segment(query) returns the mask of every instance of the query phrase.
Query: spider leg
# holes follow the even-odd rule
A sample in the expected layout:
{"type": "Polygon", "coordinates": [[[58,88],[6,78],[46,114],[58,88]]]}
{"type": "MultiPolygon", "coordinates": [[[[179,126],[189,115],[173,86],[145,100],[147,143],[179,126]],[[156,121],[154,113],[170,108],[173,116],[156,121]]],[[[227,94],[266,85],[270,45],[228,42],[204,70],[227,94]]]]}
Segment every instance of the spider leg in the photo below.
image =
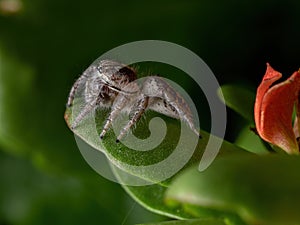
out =
{"type": "Polygon", "coordinates": [[[129,99],[127,96],[119,94],[116,99],[112,107],[112,109],[107,119],[100,135],[100,138],[103,139],[103,138],[107,132],[110,127],[112,123],[112,121],[114,121],[123,108],[124,108],[129,101],[129,99]]]}
{"type": "Polygon", "coordinates": [[[129,130],[141,117],[145,111],[148,105],[149,99],[149,97],[147,96],[143,96],[137,103],[134,107],[132,111],[133,113],[133,115],[130,120],[126,125],[121,131],[116,140],[116,142],[119,142],[126,134],[129,130]]]}
{"type": "Polygon", "coordinates": [[[151,110],[158,112],[165,115],[176,119],[180,119],[177,110],[169,104],[164,100],[160,98],[155,97],[151,97],[149,100],[149,104],[148,108],[151,110]]]}
{"type": "MultiPolygon", "coordinates": [[[[177,108],[177,112],[178,112],[180,118],[182,118],[185,123],[186,124],[187,124],[194,133],[200,138],[202,138],[200,133],[199,130],[196,129],[193,122],[193,117],[191,112],[189,111],[191,110],[186,110],[186,107],[183,111],[180,107],[179,109],[177,108]]],[[[175,104],[173,103],[169,103],[171,107],[175,108],[177,107],[178,107],[176,102],[175,104]]]]}
{"type": "Polygon", "coordinates": [[[184,110],[182,109],[183,105],[177,105],[177,103],[171,102],[161,99],[156,99],[150,104],[148,108],[154,111],[161,113],[165,115],[173,118],[178,119],[182,118],[185,124],[187,124],[194,133],[201,138],[201,136],[198,130],[196,129],[195,128],[193,121],[193,117],[190,111],[191,110],[186,110],[186,106],[185,105],[184,110]]]}
{"type": "Polygon", "coordinates": [[[71,107],[73,103],[73,101],[75,97],[76,92],[79,87],[84,84],[87,78],[87,76],[85,73],[79,77],[76,81],[72,87],[72,88],[69,94],[67,103],[67,107],[71,107]]]}
{"type": "Polygon", "coordinates": [[[86,104],[84,107],[77,116],[72,124],[71,130],[72,129],[73,129],[77,127],[79,123],[83,120],[86,115],[95,108],[97,104],[97,100],[95,100],[91,102],[86,104]]]}
{"type": "Polygon", "coordinates": [[[178,94],[175,100],[173,101],[165,101],[166,103],[166,107],[172,109],[170,110],[174,112],[176,111],[179,118],[180,119],[182,119],[185,124],[188,125],[193,132],[200,138],[202,138],[200,133],[198,129],[196,129],[193,120],[193,116],[189,106],[188,105],[182,97],[178,94]]]}
{"type": "Polygon", "coordinates": [[[183,97],[171,86],[162,78],[157,76],[149,76],[143,85],[142,93],[148,96],[152,96],[161,99],[153,101],[153,104],[148,107],[153,110],[175,118],[182,119],[199,138],[201,138],[200,131],[195,128],[193,120],[193,116],[191,110],[189,106],[183,97]]]}

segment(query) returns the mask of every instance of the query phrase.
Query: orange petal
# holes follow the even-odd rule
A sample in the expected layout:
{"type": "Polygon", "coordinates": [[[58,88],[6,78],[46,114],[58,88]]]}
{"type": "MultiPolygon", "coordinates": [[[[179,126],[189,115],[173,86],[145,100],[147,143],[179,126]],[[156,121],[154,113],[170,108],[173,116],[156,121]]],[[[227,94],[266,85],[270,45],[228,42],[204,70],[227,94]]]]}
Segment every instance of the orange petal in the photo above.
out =
{"type": "Polygon", "coordinates": [[[261,83],[257,89],[256,100],[255,99],[254,116],[255,120],[256,128],[259,134],[261,131],[261,108],[263,99],[266,93],[269,89],[272,84],[276,81],[282,77],[282,74],[276,71],[267,63],[267,69],[265,74],[261,83]]]}
{"type": "MultiPolygon", "coordinates": [[[[298,95],[298,99],[296,103],[296,117],[294,123],[294,131],[296,138],[299,138],[300,136],[300,92],[298,95]]],[[[300,69],[298,72],[299,75],[300,71],[300,69]]],[[[298,140],[298,144],[299,146],[299,142],[298,140]]]]}
{"type": "Polygon", "coordinates": [[[296,71],[290,78],[285,81],[278,84],[272,87],[266,91],[261,101],[260,110],[260,116],[259,120],[260,126],[258,131],[261,137],[265,140],[271,143],[280,147],[287,152],[291,154],[299,154],[299,149],[296,138],[293,128],[292,123],[292,116],[295,103],[298,101],[300,88],[300,74],[296,71]]]}
{"type": "Polygon", "coordinates": [[[299,138],[300,122],[300,119],[298,115],[295,119],[294,124],[294,131],[296,138],[299,138]]]}

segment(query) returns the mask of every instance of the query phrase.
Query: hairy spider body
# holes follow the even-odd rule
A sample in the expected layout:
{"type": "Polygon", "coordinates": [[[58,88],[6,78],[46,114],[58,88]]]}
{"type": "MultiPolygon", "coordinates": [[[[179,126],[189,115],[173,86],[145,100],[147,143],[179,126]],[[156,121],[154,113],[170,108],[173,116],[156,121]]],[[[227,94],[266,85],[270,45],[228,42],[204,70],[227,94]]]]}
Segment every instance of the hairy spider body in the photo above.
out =
{"type": "Polygon", "coordinates": [[[172,88],[163,78],[156,76],[152,76],[146,77],[140,86],[136,81],[137,78],[136,73],[132,68],[117,62],[108,60],[102,60],[95,64],[92,64],[78,79],[73,86],[70,92],[67,105],[68,107],[72,106],[73,101],[78,88],[85,86],[84,93],[84,97],[85,103],[83,108],[72,123],[72,129],[76,128],[88,113],[98,107],[110,107],[111,111],[105,123],[99,138],[103,138],[113,122],[122,111],[130,115],[130,120],[121,131],[117,138],[117,142],[124,137],[129,130],[141,117],[146,110],[150,109],[177,119],[181,119],[200,137],[199,131],[194,126],[192,114],[188,105],[181,95],[172,88]]]}

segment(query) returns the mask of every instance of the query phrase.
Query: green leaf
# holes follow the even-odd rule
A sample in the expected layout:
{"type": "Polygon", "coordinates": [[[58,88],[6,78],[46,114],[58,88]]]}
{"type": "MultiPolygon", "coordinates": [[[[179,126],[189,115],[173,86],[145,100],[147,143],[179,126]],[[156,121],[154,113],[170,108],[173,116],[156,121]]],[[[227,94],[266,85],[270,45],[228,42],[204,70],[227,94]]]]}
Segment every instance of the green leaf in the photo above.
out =
{"type": "MultiPolygon", "coordinates": [[[[154,185],[138,186],[131,186],[123,185],[123,187],[130,196],[141,205],[147,209],[151,211],[165,216],[170,217],[177,219],[188,219],[195,217],[188,213],[180,206],[176,207],[170,207],[165,204],[164,199],[165,194],[167,190],[166,186],[159,184],[152,184],[154,185]]],[[[120,183],[124,183],[126,178],[128,175],[113,165],[113,171],[120,183]]]]}
{"type": "Polygon", "coordinates": [[[223,220],[219,219],[193,219],[195,220],[190,220],[174,221],[170,221],[158,223],[154,223],[140,224],[141,225],[226,225],[226,224],[223,220]]]}
{"type": "Polygon", "coordinates": [[[295,156],[275,155],[260,156],[248,155],[221,157],[213,163],[208,169],[203,172],[199,172],[196,167],[191,168],[178,177],[168,189],[166,197],[168,204],[174,204],[174,202],[186,205],[186,204],[201,208],[205,207],[209,209],[218,210],[237,215],[250,224],[271,225],[279,225],[284,224],[288,225],[297,224],[300,220],[298,209],[300,205],[300,196],[299,192],[300,184],[300,176],[298,172],[300,169],[300,158],[295,156]]]}
{"type": "Polygon", "coordinates": [[[243,117],[251,122],[253,122],[254,111],[255,93],[252,92],[246,88],[236,85],[228,84],[230,85],[223,85],[220,90],[219,88],[219,93],[222,92],[225,100],[225,104],[243,117]]]}
{"type": "Polygon", "coordinates": [[[228,85],[223,85],[219,91],[220,92],[222,91],[225,101],[226,105],[235,111],[249,122],[241,131],[238,136],[236,141],[234,143],[239,146],[246,149],[251,152],[258,154],[265,154],[271,151],[265,146],[270,144],[264,142],[255,132],[249,129],[254,126],[254,113],[255,93],[247,88],[238,85],[230,84],[228,85]]]}
{"type": "MultiPolygon", "coordinates": [[[[107,111],[101,109],[97,111],[95,116],[92,114],[82,121],[82,124],[75,128],[73,132],[89,145],[105,154],[111,163],[117,178],[126,190],[135,200],[146,208],[156,213],[178,219],[194,218],[194,216],[181,207],[170,207],[165,204],[164,200],[164,196],[170,182],[173,178],[157,183],[153,178],[153,174],[140,170],[132,169],[131,165],[138,166],[143,169],[145,165],[154,164],[163,160],[171,154],[178,141],[178,136],[180,132],[180,124],[177,120],[152,112],[147,112],[144,121],[138,123],[133,132],[135,136],[143,138],[150,133],[148,129],[148,125],[153,117],[161,117],[166,122],[167,130],[167,135],[160,145],[149,151],[135,151],[126,146],[121,143],[115,143],[116,137],[112,129],[108,132],[101,142],[99,134],[108,115],[107,111]],[[129,186],[125,185],[136,179],[145,182],[153,182],[152,185],[140,186],[129,186]]],[[[196,149],[187,163],[182,169],[199,163],[210,135],[207,132],[201,131],[202,139],[200,139],[196,149]]],[[[249,154],[244,150],[224,141],[221,147],[219,155],[240,154],[249,154]]],[[[67,109],[65,115],[66,122],[70,126],[73,119],[73,110],[76,116],[76,107],[67,109]]],[[[185,153],[185,149],[183,148],[180,156],[185,153]]],[[[212,216],[209,213],[204,217],[212,216]]],[[[164,172],[162,167],[160,172],[164,172]]],[[[78,104],[75,100],[74,105],[78,104]]],[[[188,135],[194,135],[192,132],[188,135]]],[[[95,154],[93,157],[97,157],[95,154]]]]}
{"type": "Polygon", "coordinates": [[[247,126],[243,127],[241,131],[239,133],[234,143],[239,146],[246,149],[251,152],[255,153],[256,154],[267,154],[271,152],[265,147],[269,144],[265,143],[264,142],[257,134],[250,130],[250,124],[247,126]]]}
{"type": "MultiPolygon", "coordinates": [[[[167,133],[162,142],[149,151],[141,150],[146,145],[136,146],[138,150],[134,150],[121,143],[116,143],[116,137],[112,128],[109,130],[103,140],[100,140],[99,135],[103,127],[105,121],[108,116],[108,111],[101,109],[96,112],[96,115],[91,114],[84,119],[80,125],[73,130],[74,133],[89,145],[105,154],[111,163],[115,165],[122,170],[130,174],[151,182],[157,183],[155,177],[157,172],[163,174],[165,173],[164,169],[173,169],[174,165],[171,163],[154,171],[146,171],[144,167],[161,162],[171,155],[178,144],[180,138],[184,139],[182,144],[181,142],[180,155],[181,159],[187,158],[185,167],[195,163],[199,163],[210,136],[207,132],[201,131],[201,139],[196,138],[197,143],[194,150],[190,146],[195,140],[195,135],[187,126],[182,134],[183,138],[180,135],[181,130],[180,121],[154,112],[148,112],[143,121],[138,123],[133,133],[137,137],[141,139],[145,138],[150,134],[148,124],[152,130],[152,133],[159,133],[163,122],[159,119],[155,126],[151,125],[152,122],[158,118],[162,118],[166,125],[167,133]]],[[[224,141],[220,149],[220,154],[231,154],[239,152],[245,153],[244,150],[234,145],[224,141]]],[[[70,128],[74,116],[81,107],[77,107],[68,108],[65,113],[65,120],[70,128]]],[[[75,101],[74,105],[79,103],[75,101]]]]}

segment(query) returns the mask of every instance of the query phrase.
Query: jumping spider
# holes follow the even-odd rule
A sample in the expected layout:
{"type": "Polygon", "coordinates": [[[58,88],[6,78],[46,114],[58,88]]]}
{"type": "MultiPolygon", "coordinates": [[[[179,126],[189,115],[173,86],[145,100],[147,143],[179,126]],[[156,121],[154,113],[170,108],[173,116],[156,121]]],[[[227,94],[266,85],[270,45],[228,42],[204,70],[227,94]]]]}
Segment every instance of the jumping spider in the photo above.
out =
{"type": "Polygon", "coordinates": [[[182,118],[184,122],[188,125],[197,136],[201,137],[199,131],[195,128],[191,111],[187,103],[163,78],[156,76],[147,76],[140,87],[136,82],[137,76],[135,70],[123,64],[113,61],[107,60],[103,60],[93,64],[87,68],[74,84],[71,90],[68,98],[67,107],[71,107],[77,90],[81,87],[84,87],[84,97],[85,105],[78,115],[72,123],[71,129],[76,128],[88,113],[98,107],[111,107],[111,111],[107,119],[100,135],[101,140],[105,135],[112,123],[117,117],[119,113],[124,112],[130,115],[130,119],[126,126],[123,128],[117,138],[117,142],[123,138],[129,130],[142,116],[146,109],[150,109],[174,118],[178,119],[182,118]]]}

